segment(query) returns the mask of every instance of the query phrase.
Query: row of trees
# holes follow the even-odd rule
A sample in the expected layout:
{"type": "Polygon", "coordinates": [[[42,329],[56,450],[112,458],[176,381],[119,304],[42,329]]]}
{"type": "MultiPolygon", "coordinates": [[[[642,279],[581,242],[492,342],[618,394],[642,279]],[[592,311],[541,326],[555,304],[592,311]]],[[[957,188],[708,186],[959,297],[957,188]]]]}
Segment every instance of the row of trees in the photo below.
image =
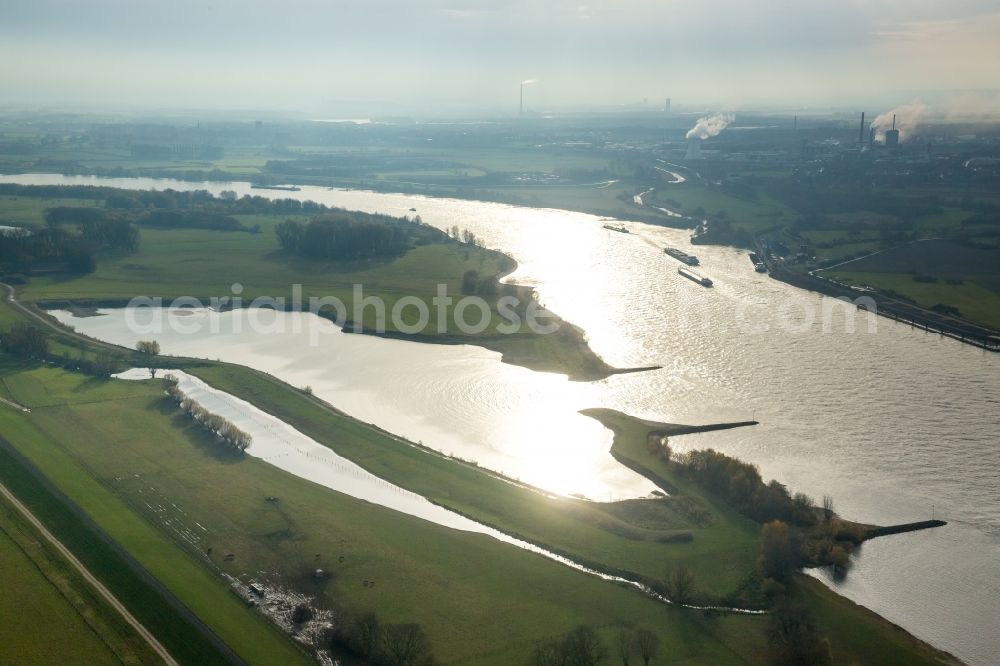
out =
{"type": "Polygon", "coordinates": [[[90,235],[106,247],[133,251],[138,241],[138,230],[134,225],[162,228],[198,228],[227,231],[254,231],[239,222],[235,217],[209,209],[164,209],[142,210],[103,208],[88,206],[60,206],[45,210],[46,223],[52,228],[75,223],[84,236],[90,235]]]}
{"type": "Polygon", "coordinates": [[[49,354],[49,334],[42,328],[26,323],[16,323],[0,334],[0,348],[7,353],[26,359],[51,362],[68,369],[103,378],[109,377],[118,370],[123,356],[110,350],[101,348],[90,354],[80,351],[77,356],[54,356],[49,354]]]}
{"type": "MultiPolygon", "coordinates": [[[[580,625],[559,638],[545,639],[536,646],[529,663],[533,666],[595,666],[606,663],[610,655],[607,646],[594,628],[587,625],[580,625]]],[[[649,666],[659,653],[659,640],[656,634],[647,629],[640,629],[634,632],[623,628],[619,633],[615,642],[615,658],[620,659],[623,666],[630,666],[634,658],[645,666],[649,666]]]]}
{"type": "Polygon", "coordinates": [[[235,451],[243,452],[252,444],[252,436],[236,427],[233,423],[221,416],[210,412],[201,405],[186,395],[180,388],[176,378],[168,375],[166,379],[166,395],[179,406],[182,411],[211,433],[221,442],[235,451]]]}
{"type": "Polygon", "coordinates": [[[48,336],[46,332],[39,328],[30,324],[16,323],[4,332],[0,338],[0,348],[9,353],[22,358],[37,360],[45,360],[48,356],[48,336]]]}
{"type": "Polygon", "coordinates": [[[761,523],[773,520],[781,520],[798,525],[811,525],[816,522],[817,514],[811,499],[800,492],[791,497],[785,485],[773,480],[769,484],[764,483],[756,466],[726,455],[712,449],[692,451],[686,454],[675,456],[675,461],[682,466],[682,471],[691,477],[703,487],[723,500],[738,511],[761,523]]]}
{"type": "Polygon", "coordinates": [[[205,229],[223,231],[242,231],[259,232],[259,224],[252,227],[247,227],[234,217],[226,214],[207,210],[154,210],[139,215],[136,220],[138,224],[151,227],[172,229],[177,228],[186,228],[205,229]]]}
{"type": "Polygon", "coordinates": [[[403,223],[387,224],[360,219],[349,213],[337,213],[315,218],[305,223],[290,219],[276,226],[275,230],[279,243],[284,250],[304,257],[332,260],[357,260],[381,257],[391,257],[400,255],[408,248],[410,235],[403,223]]]}
{"type": "Polygon", "coordinates": [[[431,666],[435,661],[429,640],[419,624],[383,624],[374,612],[365,612],[345,619],[336,626],[333,632],[331,647],[335,650],[346,650],[370,664],[381,666],[431,666]]]}
{"type": "Polygon", "coordinates": [[[448,231],[447,236],[455,241],[479,247],[483,247],[484,245],[483,241],[475,235],[475,233],[466,228],[460,230],[457,225],[453,225],[448,231]]]}
{"type": "Polygon", "coordinates": [[[831,647],[828,640],[820,636],[813,616],[805,605],[790,598],[786,588],[793,583],[791,576],[805,561],[802,536],[799,530],[781,521],[771,521],[762,526],[759,544],[758,569],[763,579],[762,590],[770,603],[770,614],[766,631],[769,663],[784,666],[810,665],[823,666],[832,663],[831,647]]]}
{"type": "Polygon", "coordinates": [[[0,266],[10,269],[26,270],[43,265],[63,265],[70,271],[76,273],[86,273],[92,271],[96,265],[94,254],[97,248],[93,242],[83,237],[58,228],[37,229],[24,232],[0,234],[0,266]]]}
{"type": "Polygon", "coordinates": [[[633,656],[638,657],[644,666],[648,666],[659,653],[659,638],[655,633],[648,629],[643,628],[633,632],[624,629],[620,631],[617,640],[617,651],[623,666],[630,666],[633,656]]]}
{"type": "Polygon", "coordinates": [[[186,191],[164,190],[137,191],[98,186],[60,185],[32,185],[0,184],[0,195],[27,197],[88,200],[105,202],[105,208],[131,211],[189,209],[223,212],[229,215],[258,214],[320,214],[334,209],[312,201],[300,201],[296,199],[272,199],[260,196],[245,195],[239,198],[235,192],[224,192],[219,198],[205,190],[186,191]]]}
{"type": "Polygon", "coordinates": [[[99,248],[104,249],[118,250],[127,253],[134,253],[139,247],[139,230],[129,220],[110,217],[105,219],[86,223],[80,223],[78,227],[81,237],[99,248]]]}

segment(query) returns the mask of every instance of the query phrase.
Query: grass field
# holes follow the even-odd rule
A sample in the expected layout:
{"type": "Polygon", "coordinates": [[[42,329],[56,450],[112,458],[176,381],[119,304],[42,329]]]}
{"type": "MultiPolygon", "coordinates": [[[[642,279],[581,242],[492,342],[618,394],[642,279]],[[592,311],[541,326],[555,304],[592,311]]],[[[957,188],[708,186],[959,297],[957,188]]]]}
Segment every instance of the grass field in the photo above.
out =
{"type": "Polygon", "coordinates": [[[790,208],[764,195],[752,200],[734,197],[717,189],[709,189],[698,183],[690,182],[677,186],[658,187],[651,200],[665,207],[675,209],[680,203],[681,212],[688,215],[695,215],[695,211],[700,208],[709,216],[715,216],[723,210],[734,228],[746,229],[751,232],[756,232],[790,218],[795,213],[790,208]]]}
{"type": "MultiPolygon", "coordinates": [[[[238,653],[254,663],[293,663],[302,656],[232,595],[215,574],[266,575],[271,582],[307,591],[324,607],[375,610],[388,622],[420,622],[445,662],[520,663],[537,641],[585,622],[598,627],[609,642],[620,626],[649,626],[658,632],[672,660],[723,663],[762,660],[764,619],[741,616],[716,617],[664,606],[624,589],[489,539],[444,529],[305,483],[256,460],[219,457],[205,437],[165,404],[159,384],[100,381],[51,368],[23,367],[0,363],[0,391],[33,408],[30,415],[0,410],[0,431],[49,479],[238,653]],[[319,567],[334,574],[318,582],[310,573],[319,567]]],[[[605,504],[545,498],[465,465],[413,447],[330,410],[309,396],[241,367],[186,362],[187,370],[275,415],[384,478],[480,520],[603,569],[625,571],[651,580],[662,577],[670,565],[684,560],[695,570],[699,594],[716,599],[740,595],[753,583],[757,526],[664,469],[653,471],[709,512],[711,524],[699,526],[671,499],[605,504]],[[664,543],[678,532],[691,532],[693,541],[664,543]]],[[[33,279],[22,294],[31,301],[125,299],[137,295],[226,295],[234,281],[243,283],[245,297],[282,294],[275,285],[304,284],[304,293],[350,297],[349,285],[360,281],[389,302],[411,293],[427,300],[442,280],[457,293],[462,272],[470,267],[485,273],[505,269],[505,259],[493,253],[450,244],[419,247],[396,261],[352,266],[309,264],[280,256],[270,228],[281,218],[254,216],[265,230],[260,235],[189,230],[143,230],[142,250],[128,257],[104,257],[97,272],[83,278],[49,277],[33,279]]],[[[881,639],[888,624],[863,619],[825,590],[815,590],[813,602],[822,613],[838,662],[851,663],[876,657],[878,662],[921,663],[929,656],[917,644],[881,639]]],[[[509,336],[519,355],[574,371],[585,354],[570,339],[509,336]]],[[[686,203],[765,225],[783,211],[769,202],[751,204],[714,192],[690,190],[686,203]]],[[[616,453],[644,465],[645,434],[637,421],[617,421],[616,453]]],[[[84,344],[61,335],[52,346],[56,354],[84,344]]],[[[0,309],[0,323],[18,319],[5,303],[0,309]]],[[[485,336],[474,343],[496,344],[485,336]]]]}
{"type": "Polygon", "coordinates": [[[35,421],[15,413],[4,412],[0,417],[0,428],[8,440],[116,541],[149,572],[176,594],[188,608],[204,621],[241,657],[255,663],[296,663],[304,661],[301,655],[261,618],[252,613],[213,576],[132,511],[106,485],[104,471],[97,473],[86,468],[87,461],[77,459],[68,451],[56,445],[35,425],[35,421]]]}
{"type": "Polygon", "coordinates": [[[880,242],[876,240],[871,241],[863,241],[838,244],[831,247],[815,247],[814,250],[816,259],[821,262],[839,259],[845,259],[862,254],[877,251],[880,247],[880,242]]]}
{"type": "Polygon", "coordinates": [[[98,202],[88,200],[76,199],[44,198],[8,196],[1,196],[0,201],[0,224],[11,226],[43,226],[45,222],[44,213],[46,209],[61,206],[78,207],[95,206],[98,202]]]}
{"type": "MultiPolygon", "coordinates": [[[[146,628],[153,632],[170,653],[182,663],[215,664],[228,663],[220,650],[164,599],[157,587],[131,567],[125,554],[98,534],[93,526],[68,504],[64,495],[50,486],[50,482],[35,476],[24,464],[10,444],[0,440],[0,480],[17,495],[60,541],[69,548],[91,573],[99,578],[146,628]]],[[[0,662],[8,658],[0,643],[0,662]]]]}
{"type": "MultiPolygon", "coordinates": [[[[40,469],[242,655],[267,663],[272,631],[245,631],[257,621],[212,577],[211,570],[240,574],[265,571],[277,582],[300,587],[326,606],[376,610],[388,621],[421,622],[445,662],[521,663],[537,639],[564,632],[581,621],[598,627],[609,642],[620,626],[648,626],[659,632],[673,662],[759,662],[762,652],[764,619],[741,616],[716,617],[665,607],[638,594],[483,537],[453,532],[303,482],[261,462],[219,457],[201,435],[165,406],[155,382],[98,381],[50,368],[24,368],[4,363],[2,383],[10,396],[33,407],[32,414],[0,413],[0,428],[40,469]],[[332,578],[318,583],[309,574],[317,565],[334,573],[332,578]],[[197,544],[181,538],[179,532],[200,534],[194,523],[205,529],[197,544]],[[178,511],[165,513],[149,508],[170,502],[178,511]],[[359,584],[361,580],[377,580],[375,589],[359,584]],[[260,653],[253,642],[266,642],[260,653]]],[[[659,544],[645,538],[690,526],[676,512],[637,511],[635,503],[608,505],[545,499],[488,476],[480,470],[415,449],[323,408],[308,396],[238,367],[203,364],[192,369],[219,387],[245,397],[373,471],[486,522],[596,562],[659,577],[671,562],[683,559],[696,568],[700,593],[725,594],[746,578],[754,559],[754,526],[698,492],[694,497],[711,508],[715,520],[689,544],[659,544]]],[[[840,664],[864,657],[852,633],[831,636],[840,664]]],[[[912,649],[891,645],[883,652],[886,659],[920,664],[923,658],[912,649]]],[[[863,640],[877,642],[881,625],[860,628],[863,640]]],[[[838,621],[852,623],[851,611],[841,611],[838,621]]]]}
{"type": "Polygon", "coordinates": [[[6,376],[15,396],[28,401],[43,388],[49,399],[33,407],[32,415],[2,414],[0,426],[21,449],[62,487],[241,654],[255,663],[289,663],[289,656],[279,657],[252,643],[265,640],[271,632],[246,630],[257,622],[229,596],[214,593],[221,585],[190,569],[191,558],[212,548],[212,565],[233,575],[267,571],[273,582],[306,589],[324,605],[375,610],[388,622],[418,621],[428,632],[440,657],[447,662],[520,663],[536,640],[564,632],[582,621],[602,629],[609,641],[617,626],[644,625],[654,628],[679,662],[696,656],[719,664],[734,661],[734,655],[713,636],[716,626],[742,625],[736,634],[758,634],[761,621],[743,617],[704,619],[699,614],[668,608],[643,596],[490,539],[442,528],[300,481],[259,461],[218,458],[194,429],[181,425],[150,384],[111,381],[97,389],[84,377],[40,367],[6,376]],[[198,545],[163,542],[181,522],[206,528],[198,545]],[[143,507],[151,496],[174,502],[182,513],[163,514],[143,507]],[[335,574],[329,581],[314,582],[309,573],[319,565],[335,574]],[[226,615],[242,623],[242,630],[226,625],[226,615]],[[377,581],[375,589],[360,585],[362,579],[377,581]],[[279,498],[279,504],[265,502],[267,496],[279,498]]]}
{"type": "Polygon", "coordinates": [[[971,321],[1000,330],[1000,292],[982,286],[973,281],[963,281],[961,285],[950,284],[945,282],[925,283],[914,281],[912,276],[907,274],[879,273],[844,271],[837,269],[823,274],[848,284],[872,286],[884,290],[890,290],[914,300],[921,306],[930,308],[938,304],[944,304],[958,308],[962,316],[971,321]]]}
{"type": "MultiPolygon", "coordinates": [[[[107,382],[99,389],[78,375],[40,367],[6,376],[13,393],[21,400],[44,391],[51,398],[26,417],[15,414],[1,422],[5,432],[23,431],[17,441],[30,443],[32,460],[59,477],[59,466],[75,463],[77,473],[101,483],[74,481],[73,498],[92,505],[97,495],[110,492],[119,505],[100,507],[105,522],[130,524],[140,515],[145,525],[155,525],[156,542],[175,535],[156,559],[181,564],[183,547],[191,556],[212,549],[211,566],[236,576],[263,571],[270,582],[301,588],[326,606],[376,610],[387,622],[417,621],[425,628],[443,662],[522,663],[535,642],[585,622],[599,628],[609,644],[619,626],[649,626],[659,633],[671,663],[759,661],[765,619],[742,616],[715,617],[663,606],[636,593],[481,536],[447,530],[298,480],[257,460],[219,457],[202,437],[166,407],[151,383],[107,382]],[[194,545],[176,537],[182,526],[203,525],[205,535],[194,545]],[[333,572],[331,580],[315,581],[309,574],[317,566],[333,572]],[[152,496],[158,505],[176,504],[177,512],[143,508],[152,496]],[[361,585],[362,579],[378,582],[374,588],[361,585]],[[28,421],[17,429],[10,419],[28,421]]],[[[882,642],[883,622],[856,619],[852,610],[827,605],[833,594],[813,589],[813,606],[832,622],[845,623],[850,630],[830,636],[840,664],[877,653],[879,663],[921,663],[925,658],[910,641],[882,642]]],[[[218,583],[207,584],[202,576],[167,574],[157,565],[150,568],[184,599],[198,597],[218,583]]],[[[224,610],[195,603],[191,605],[210,623],[224,610]]],[[[119,529],[124,542],[146,563],[148,551],[119,529]]],[[[260,653],[250,652],[257,663],[271,663],[260,653]]],[[[741,526],[729,527],[741,536],[741,526]]]]}
{"type": "MultiPolygon", "coordinates": [[[[344,316],[374,330],[380,323],[390,332],[395,330],[391,316],[379,319],[376,308],[367,306],[357,318],[353,306],[355,285],[361,285],[364,297],[380,297],[388,314],[401,299],[414,296],[425,302],[432,313],[438,311],[432,302],[442,284],[455,303],[462,298],[462,274],[471,269],[483,276],[507,274],[515,266],[509,258],[491,250],[450,242],[418,246],[398,258],[357,262],[327,262],[290,256],[280,251],[272,228],[288,216],[245,215],[238,218],[249,226],[260,225],[262,233],[227,232],[193,229],[141,229],[140,249],[134,254],[101,257],[96,271],[85,276],[58,273],[36,276],[21,290],[24,301],[96,300],[126,302],[136,296],[164,297],[167,303],[179,296],[193,296],[208,305],[212,297],[233,296],[233,285],[239,282],[246,305],[259,296],[291,299],[294,285],[300,285],[305,304],[311,296],[337,298],[346,305],[344,316]]],[[[524,325],[516,335],[499,335],[495,328],[506,321],[497,314],[495,299],[487,298],[492,308],[490,324],[482,334],[465,334],[455,330],[453,305],[446,306],[448,332],[436,331],[437,316],[431,317],[422,340],[446,342],[470,342],[501,352],[507,362],[580,377],[601,375],[608,367],[589,349],[581,333],[567,324],[555,335],[539,335],[524,325]]],[[[0,220],[7,210],[18,219],[40,224],[44,209],[57,205],[60,199],[0,198],[0,220]]],[[[402,321],[412,324],[417,318],[416,308],[409,306],[402,310],[402,321]]],[[[529,290],[519,291],[523,307],[531,300],[529,290]]]]}
{"type": "Polygon", "coordinates": [[[314,399],[289,391],[280,384],[261,380],[250,370],[233,366],[188,369],[214,386],[238,396],[285,421],[377,475],[485,523],[606,570],[624,570],[655,580],[663,577],[671,563],[685,561],[700,574],[701,591],[718,599],[735,593],[754,569],[756,528],[723,507],[716,507],[717,518],[710,528],[701,529],[667,500],[637,500],[629,503],[603,504],[564,498],[548,498],[487,475],[475,467],[463,465],[413,447],[320,406],[314,399]],[[666,544],[656,540],[677,532],[695,532],[693,542],[666,544]]]}
{"type": "Polygon", "coordinates": [[[923,307],[931,308],[936,305],[945,305],[957,308],[963,318],[984,325],[1000,329],[1000,252],[980,247],[972,247],[948,240],[929,240],[905,244],[838,266],[825,274],[849,284],[870,286],[883,290],[889,290],[913,300],[923,307]],[[920,276],[924,281],[915,280],[913,276],[920,276]]]}
{"type": "MultiPolygon", "coordinates": [[[[940,653],[872,612],[832,592],[817,581],[802,574],[797,574],[791,584],[790,595],[803,601],[813,614],[821,631],[830,640],[835,663],[910,664],[923,663],[940,663],[940,653]]],[[[612,449],[618,459],[643,473],[663,487],[698,498],[711,508],[714,518],[736,537],[751,521],[732,514],[725,506],[704,493],[690,480],[677,474],[675,468],[649,453],[646,447],[647,436],[653,428],[661,432],[663,424],[651,424],[608,409],[593,409],[586,412],[613,430],[615,435],[612,449]]]]}
{"type": "MultiPolygon", "coordinates": [[[[48,552],[37,533],[21,520],[11,505],[0,499],[0,574],[3,580],[3,592],[0,597],[0,662],[23,664],[81,663],[94,664],[119,664],[119,659],[102,637],[87,621],[86,616],[97,626],[109,623],[106,610],[80,598],[78,607],[65,594],[86,595],[83,581],[69,578],[66,564],[48,552]],[[39,641],[36,636],[48,627],[58,627],[59,640],[39,641]]],[[[139,663],[133,654],[130,663],[139,663]]]]}

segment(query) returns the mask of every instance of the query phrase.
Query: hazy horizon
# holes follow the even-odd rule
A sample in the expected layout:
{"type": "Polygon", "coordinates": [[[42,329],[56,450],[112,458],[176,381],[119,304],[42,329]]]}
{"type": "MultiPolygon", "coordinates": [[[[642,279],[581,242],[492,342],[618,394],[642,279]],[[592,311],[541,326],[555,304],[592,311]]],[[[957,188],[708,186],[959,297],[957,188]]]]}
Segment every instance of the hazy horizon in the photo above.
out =
{"type": "Polygon", "coordinates": [[[101,0],[84,4],[60,0],[14,0],[5,7],[0,57],[19,65],[0,72],[4,106],[77,106],[91,108],[267,109],[305,113],[516,113],[520,80],[539,80],[525,87],[526,104],[530,109],[614,107],[643,102],[657,108],[669,96],[676,107],[748,107],[843,108],[859,104],[897,105],[921,98],[942,112],[961,105],[991,114],[1000,108],[993,62],[1000,60],[1000,7],[984,0],[949,2],[806,3],[718,1],[709,5],[688,0],[653,5],[646,2],[552,3],[542,8],[526,2],[435,3],[327,3],[299,0],[282,3],[218,0],[207,6],[188,0],[159,4],[101,0]]]}

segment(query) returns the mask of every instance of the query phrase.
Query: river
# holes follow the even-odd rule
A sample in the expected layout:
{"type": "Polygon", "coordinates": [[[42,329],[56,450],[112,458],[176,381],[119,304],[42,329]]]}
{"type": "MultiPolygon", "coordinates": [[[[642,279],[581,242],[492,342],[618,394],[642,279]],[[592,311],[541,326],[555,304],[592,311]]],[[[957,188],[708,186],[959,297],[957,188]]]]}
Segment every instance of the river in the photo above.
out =
{"type": "MultiPolygon", "coordinates": [[[[588,568],[571,560],[472,520],[375,476],[273,416],[237,397],[212,387],[197,377],[176,369],[161,369],[161,376],[173,377],[183,394],[213,414],[222,416],[253,438],[246,454],[301,478],[351,496],[453,529],[486,535],[508,544],[537,554],[593,576],[633,587],[650,597],[664,603],[672,602],[641,583],[588,568]]],[[[133,368],[113,376],[130,382],[151,379],[147,368],[133,368]]],[[[756,614],[763,611],[726,607],[685,605],[689,608],[712,608],[741,613],[756,614]]]]}
{"type": "MultiPolygon", "coordinates": [[[[842,593],[971,664],[990,664],[1000,652],[1000,481],[1000,356],[847,308],[755,273],[744,251],[718,247],[690,247],[686,232],[625,221],[632,234],[606,234],[599,218],[579,213],[458,200],[305,187],[297,192],[252,190],[263,197],[308,199],[352,209],[403,215],[415,208],[424,221],[441,228],[468,227],[489,246],[509,252],[520,262],[513,280],[537,287],[546,306],[586,330],[593,348],[612,364],[623,366],[662,365],[661,371],[617,376],[582,387],[565,381],[549,387],[564,394],[561,410],[575,410],[581,399],[650,419],[691,424],[757,418],[761,426],[673,438],[674,448],[712,447],[759,465],[762,473],[816,498],[831,494],[840,513],[855,520],[885,524],[937,517],[949,521],[948,527],[868,542],[861,550],[846,581],[838,583],[816,574],[842,593]],[[716,287],[707,290],[677,275],[677,263],[661,253],[667,244],[699,255],[701,273],[713,279],[716,287]]],[[[524,374],[524,387],[511,397],[508,379],[486,376],[480,363],[477,376],[454,375],[444,387],[426,387],[465,410],[494,415],[478,426],[484,430],[538,392],[543,373],[524,374]]],[[[247,183],[193,183],[161,180],[22,175],[1,177],[0,181],[28,184],[97,184],[134,189],[199,189],[252,193],[247,183]]],[[[590,496],[646,490],[606,470],[574,491],[590,496]]],[[[591,453],[610,442],[603,429],[575,431],[575,441],[591,453]]],[[[412,397],[385,384],[386,401],[404,403],[412,397]]],[[[539,484],[564,493],[573,485],[557,478],[539,484]]],[[[520,444],[510,443],[506,452],[516,461],[520,444]]]]}

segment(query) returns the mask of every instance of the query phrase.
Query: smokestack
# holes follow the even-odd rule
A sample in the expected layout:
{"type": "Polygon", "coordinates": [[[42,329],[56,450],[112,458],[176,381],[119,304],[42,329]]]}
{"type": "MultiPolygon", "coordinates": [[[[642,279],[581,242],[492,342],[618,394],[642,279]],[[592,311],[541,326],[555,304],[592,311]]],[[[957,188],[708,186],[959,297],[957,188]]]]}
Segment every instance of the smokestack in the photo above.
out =
{"type": "Polygon", "coordinates": [[[696,160],[701,159],[700,150],[702,139],[695,137],[690,137],[687,152],[685,158],[687,160],[696,160]]]}
{"type": "Polygon", "coordinates": [[[862,110],[859,131],[859,146],[863,145],[864,141],[865,114],[862,110]]]}
{"type": "Polygon", "coordinates": [[[525,85],[528,85],[538,83],[538,79],[527,79],[521,81],[520,85],[519,114],[522,115],[524,114],[524,89],[525,85]]]}
{"type": "Polygon", "coordinates": [[[896,114],[893,114],[892,129],[893,130],[897,129],[896,128],[896,114]]]}

